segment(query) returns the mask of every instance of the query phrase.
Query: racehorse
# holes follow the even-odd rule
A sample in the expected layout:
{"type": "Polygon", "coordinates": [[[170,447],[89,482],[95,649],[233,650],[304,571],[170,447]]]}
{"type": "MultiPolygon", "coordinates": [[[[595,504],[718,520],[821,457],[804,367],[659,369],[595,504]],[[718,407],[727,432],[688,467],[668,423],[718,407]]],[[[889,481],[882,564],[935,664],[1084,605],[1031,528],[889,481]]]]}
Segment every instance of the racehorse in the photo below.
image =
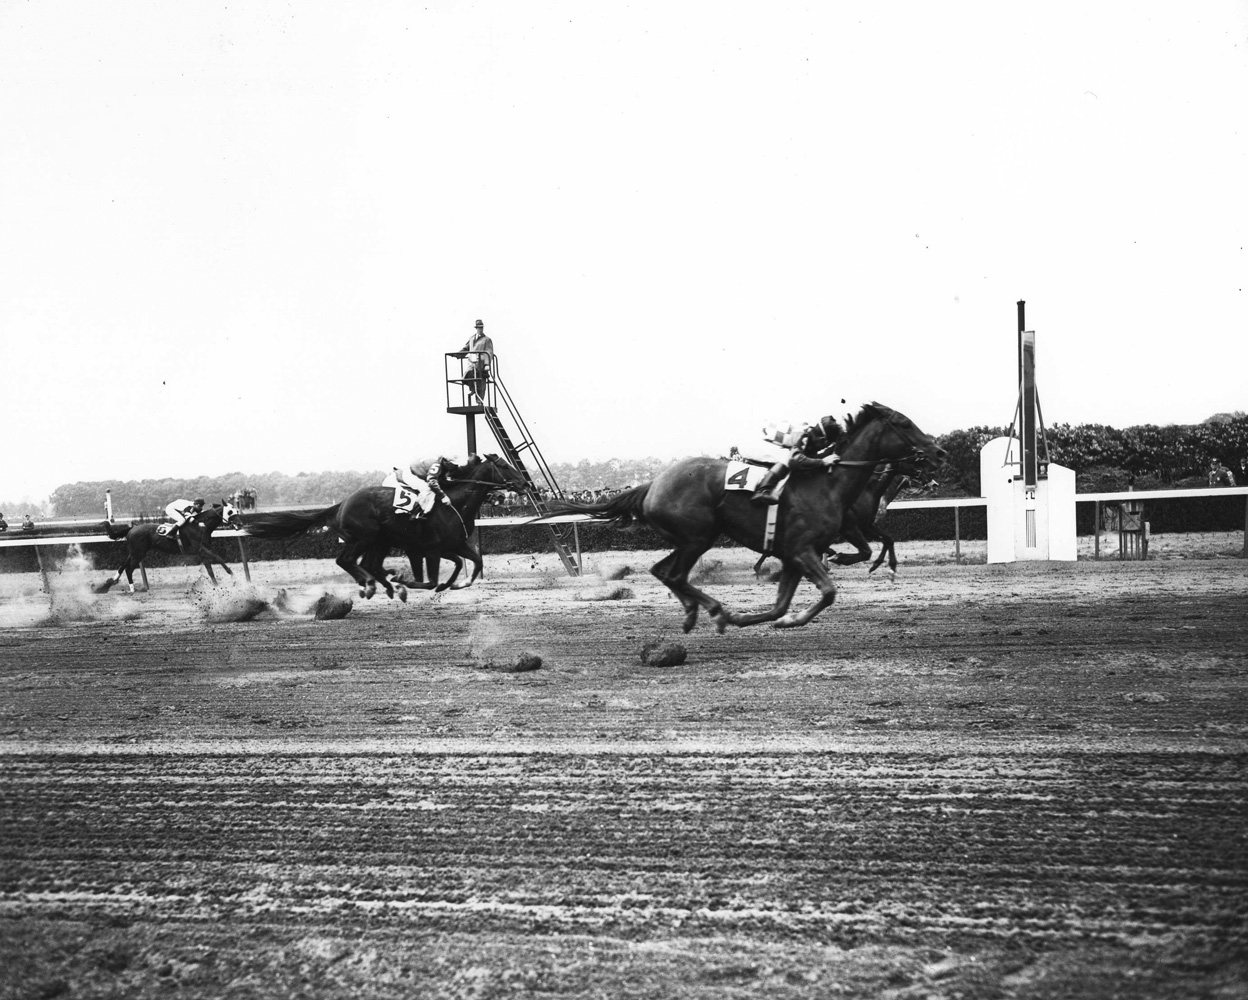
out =
{"type": "Polygon", "coordinates": [[[482,574],[482,557],[468,540],[475,526],[475,518],[488,494],[497,489],[526,489],[527,482],[523,474],[496,455],[473,456],[462,466],[443,461],[444,473],[439,477],[450,503],[435,502],[429,513],[419,517],[397,513],[393,508],[393,487],[377,486],[360,488],[338,504],[316,511],[263,513],[245,518],[246,531],[255,538],[288,538],[328,525],[345,543],[335,562],[357,582],[362,598],[372,598],[380,584],[389,598],[397,597],[405,602],[408,588],[384,568],[384,559],[391,549],[403,549],[418,580],[421,576],[420,559],[427,560],[431,579],[421,586],[438,591],[453,588],[465,558],[474,565],[470,579],[460,587],[469,586],[482,574]],[[456,566],[447,583],[437,584],[437,563],[444,557],[456,566]]]}
{"type": "MultiPolygon", "coordinates": [[[[841,540],[855,546],[857,550],[854,554],[828,552],[832,564],[844,566],[866,561],[871,556],[870,541],[881,542],[881,551],[867,572],[874,573],[887,557],[890,577],[895,577],[897,565],[893,539],[877,525],[878,519],[900,491],[922,474],[923,470],[917,462],[903,460],[888,463],[874,472],[862,492],[847,513],[842,527],[841,540]]],[[[937,485],[935,480],[929,480],[922,488],[929,489],[937,485]]]]}
{"type": "Polygon", "coordinates": [[[671,590],[685,609],[684,632],[695,626],[700,607],[706,610],[722,634],[727,625],[745,626],[771,621],[778,627],[803,627],[834,602],[837,590],[820,558],[841,531],[849,509],[865,487],[875,467],[882,462],[905,459],[932,471],[944,460],[946,452],[905,415],[874,401],[848,420],[845,434],[823,460],[825,469],[794,469],[780,500],[780,526],[772,553],[782,562],[776,602],[769,611],[752,614],[730,613],[719,601],[690,584],[688,578],[699,558],[723,535],[762,553],[767,513],[751,503],[749,491],[727,489],[728,460],[705,457],[685,459],[664,470],[655,479],[602,502],[590,504],[562,503],[535,522],[557,513],[584,513],[596,520],[647,524],[676,548],[650,571],[671,590]],[[803,575],[819,589],[819,599],[799,614],[786,614],[803,575]]]}
{"type": "Polygon", "coordinates": [[[225,560],[206,546],[212,533],[224,524],[234,528],[241,527],[236,508],[224,498],[220,504],[216,504],[190,519],[177,530],[180,537],[159,532],[160,525],[150,522],[119,528],[110,522],[104,522],[105,529],[111,539],[126,542],[127,554],[115,576],[94,589],[94,593],[105,593],[117,583],[125,573],[129,592],[134,593],[133,571],[141,565],[149,551],[177,554],[192,554],[198,556],[214,586],[217,582],[212,568],[213,563],[220,564],[230,576],[232,572],[225,560]]]}

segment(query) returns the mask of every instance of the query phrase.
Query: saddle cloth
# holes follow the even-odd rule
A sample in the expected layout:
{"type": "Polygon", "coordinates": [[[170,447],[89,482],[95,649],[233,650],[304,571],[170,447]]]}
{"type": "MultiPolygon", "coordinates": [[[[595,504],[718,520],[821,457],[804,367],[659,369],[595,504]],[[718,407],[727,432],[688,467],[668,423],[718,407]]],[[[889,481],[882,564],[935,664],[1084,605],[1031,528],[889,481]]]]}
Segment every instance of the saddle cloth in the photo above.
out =
{"type": "Polygon", "coordinates": [[[743,490],[754,491],[770,466],[754,464],[735,460],[729,460],[725,471],[724,490],[743,490]]]}
{"type": "Polygon", "coordinates": [[[383,479],[382,486],[395,488],[395,493],[393,503],[393,508],[396,512],[409,514],[414,513],[418,506],[424,514],[429,512],[436,498],[431,491],[427,492],[424,497],[400,482],[395,473],[391,472],[383,479]]]}

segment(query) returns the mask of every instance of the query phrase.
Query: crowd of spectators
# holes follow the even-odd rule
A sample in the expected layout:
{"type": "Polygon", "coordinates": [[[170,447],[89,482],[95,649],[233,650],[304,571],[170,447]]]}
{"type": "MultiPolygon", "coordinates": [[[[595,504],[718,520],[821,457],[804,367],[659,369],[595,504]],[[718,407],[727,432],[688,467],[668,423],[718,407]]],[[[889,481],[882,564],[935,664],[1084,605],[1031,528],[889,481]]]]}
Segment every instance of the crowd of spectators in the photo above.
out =
{"type": "MultiPolygon", "coordinates": [[[[536,515],[533,505],[525,495],[512,491],[500,491],[491,494],[483,505],[479,517],[491,517],[536,515]]],[[[542,487],[536,490],[543,504],[557,503],[561,500],[586,504],[600,502],[625,491],[628,487],[590,489],[564,492],[561,499],[550,488],[542,487]]]]}

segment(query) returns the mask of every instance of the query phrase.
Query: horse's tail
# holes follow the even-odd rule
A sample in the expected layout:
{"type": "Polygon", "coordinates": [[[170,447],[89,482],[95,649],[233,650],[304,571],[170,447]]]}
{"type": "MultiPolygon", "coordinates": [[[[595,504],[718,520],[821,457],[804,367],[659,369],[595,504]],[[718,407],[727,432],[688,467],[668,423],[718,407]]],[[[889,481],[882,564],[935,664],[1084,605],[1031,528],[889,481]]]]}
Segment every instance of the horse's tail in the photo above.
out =
{"type": "Polygon", "coordinates": [[[643,504],[652,483],[645,483],[604,500],[593,503],[584,503],[565,501],[552,503],[548,513],[535,520],[539,522],[551,516],[574,513],[585,514],[595,520],[607,521],[621,527],[647,523],[643,511],[643,504]]]}
{"type": "Polygon", "coordinates": [[[292,537],[324,525],[337,516],[343,502],[341,502],[330,507],[315,511],[272,512],[252,515],[245,519],[244,524],[247,533],[255,538],[283,539],[292,537]]]}
{"type": "Polygon", "coordinates": [[[127,524],[123,526],[118,525],[106,520],[103,524],[104,529],[111,540],[120,540],[125,538],[131,530],[132,525],[127,524]]]}

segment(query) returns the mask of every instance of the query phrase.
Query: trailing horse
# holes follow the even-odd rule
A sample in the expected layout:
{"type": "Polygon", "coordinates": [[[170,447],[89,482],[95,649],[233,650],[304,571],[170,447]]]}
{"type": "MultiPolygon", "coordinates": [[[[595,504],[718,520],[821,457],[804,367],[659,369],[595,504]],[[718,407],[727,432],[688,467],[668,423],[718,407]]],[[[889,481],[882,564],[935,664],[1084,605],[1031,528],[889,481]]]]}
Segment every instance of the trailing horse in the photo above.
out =
{"type": "MultiPolygon", "coordinates": [[[[923,473],[918,464],[908,461],[888,462],[873,473],[867,485],[847,513],[842,529],[841,539],[855,546],[857,551],[853,554],[829,552],[832,564],[844,566],[866,561],[871,555],[870,541],[881,542],[881,551],[867,572],[874,573],[887,557],[889,577],[895,577],[897,565],[893,538],[878,526],[878,519],[900,491],[923,473]]],[[[937,485],[934,480],[929,480],[925,488],[937,485]]]]}
{"type": "Polygon", "coordinates": [[[698,559],[724,535],[759,552],[763,552],[767,512],[750,503],[750,491],[727,486],[728,460],[705,457],[686,459],[668,468],[650,482],[595,504],[562,503],[549,514],[578,513],[619,524],[645,523],[676,547],[650,571],[671,590],[685,609],[684,631],[689,632],[695,625],[700,607],[706,610],[722,633],[728,624],[744,626],[770,621],[778,627],[804,626],[835,601],[836,588],[822,562],[822,555],[841,533],[847,514],[879,463],[904,459],[932,471],[946,458],[943,450],[905,415],[873,401],[848,420],[846,432],[819,470],[794,469],[779,503],[780,528],[772,552],[782,563],[776,602],[768,612],[743,615],[725,610],[719,601],[690,584],[688,578],[698,559]],[[820,590],[819,600],[799,614],[785,615],[803,575],[820,590]]]}
{"type": "Polygon", "coordinates": [[[361,597],[372,598],[379,584],[390,598],[407,599],[407,587],[384,568],[384,559],[393,548],[404,551],[418,580],[422,577],[421,560],[426,560],[431,578],[423,587],[440,591],[453,587],[466,558],[473,564],[473,573],[463,587],[471,585],[482,574],[482,557],[468,540],[475,527],[475,519],[487,495],[497,489],[527,489],[525,476],[496,455],[472,456],[462,467],[446,461],[441,481],[450,503],[436,502],[428,514],[420,517],[397,513],[393,508],[394,488],[378,486],[360,488],[338,504],[315,511],[265,513],[246,516],[245,524],[248,534],[256,538],[285,539],[327,526],[345,542],[335,562],[358,583],[361,597]],[[437,562],[445,557],[456,566],[446,584],[437,584],[437,562]]]}
{"type": "Polygon", "coordinates": [[[230,576],[233,572],[225,561],[206,545],[213,532],[224,524],[235,529],[241,527],[235,507],[223,498],[221,504],[216,504],[187,521],[178,531],[180,538],[172,534],[163,534],[159,531],[160,525],[150,522],[119,528],[110,522],[105,522],[104,527],[110,538],[126,543],[127,553],[115,576],[93,590],[97,593],[105,593],[121,580],[122,573],[126,575],[129,592],[134,593],[133,573],[140,565],[150,551],[198,556],[214,586],[217,581],[212,568],[214,563],[220,564],[230,576]]]}

